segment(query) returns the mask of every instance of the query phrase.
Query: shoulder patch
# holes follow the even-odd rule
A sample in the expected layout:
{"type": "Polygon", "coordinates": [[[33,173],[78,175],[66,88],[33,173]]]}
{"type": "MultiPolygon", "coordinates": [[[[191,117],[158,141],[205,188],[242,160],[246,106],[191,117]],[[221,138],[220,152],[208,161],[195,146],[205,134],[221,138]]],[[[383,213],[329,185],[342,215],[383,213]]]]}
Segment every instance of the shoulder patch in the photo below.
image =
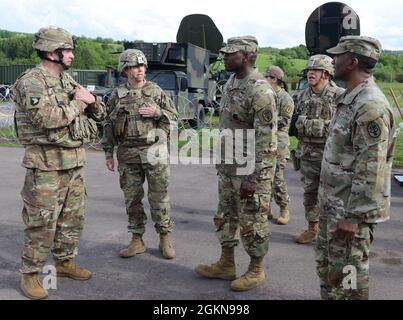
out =
{"type": "Polygon", "coordinates": [[[271,110],[263,109],[258,114],[259,117],[263,124],[267,124],[271,123],[273,119],[273,115],[271,110]]]}
{"type": "Polygon", "coordinates": [[[285,113],[288,115],[292,114],[294,108],[292,104],[287,104],[284,109],[285,113]]]}
{"type": "Polygon", "coordinates": [[[31,97],[30,100],[30,104],[33,106],[37,106],[35,105],[39,104],[41,98],[39,97],[31,97]]]}
{"type": "Polygon", "coordinates": [[[370,137],[375,138],[376,138],[380,137],[381,133],[381,129],[377,122],[371,121],[367,126],[367,130],[370,137]]]}

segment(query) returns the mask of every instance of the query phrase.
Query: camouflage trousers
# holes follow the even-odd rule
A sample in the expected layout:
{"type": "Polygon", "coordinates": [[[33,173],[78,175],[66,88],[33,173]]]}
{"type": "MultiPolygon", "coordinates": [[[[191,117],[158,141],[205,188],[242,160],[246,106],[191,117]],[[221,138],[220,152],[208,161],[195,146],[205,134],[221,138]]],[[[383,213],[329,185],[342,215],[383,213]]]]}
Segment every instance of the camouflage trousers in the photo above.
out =
{"type": "Polygon", "coordinates": [[[305,217],[308,222],[319,222],[318,197],[318,193],[320,177],[321,169],[321,161],[310,161],[305,159],[301,159],[301,173],[302,175],[301,180],[303,184],[304,188],[304,197],[305,217]]]}
{"type": "MultiPolygon", "coordinates": [[[[218,209],[214,218],[214,222],[216,227],[216,232],[222,247],[232,247],[238,245],[240,237],[248,255],[252,257],[260,257],[266,255],[269,245],[269,230],[267,216],[268,218],[270,192],[260,193],[255,193],[253,197],[248,199],[240,199],[240,189],[243,177],[235,176],[229,176],[219,173],[218,175],[219,181],[218,185],[219,197],[218,209]]],[[[266,185],[266,189],[271,190],[272,180],[266,180],[261,183],[266,185]]]]}
{"type": "Polygon", "coordinates": [[[126,209],[129,221],[128,226],[129,233],[144,234],[147,219],[142,202],[144,195],[144,190],[143,185],[146,178],[148,186],[148,199],[150,206],[151,215],[157,233],[164,234],[172,232],[174,224],[170,216],[170,199],[168,193],[168,187],[170,171],[169,165],[163,164],[152,165],[147,163],[124,163],[120,162],[118,168],[120,175],[120,186],[124,194],[126,209]]]}
{"type": "Polygon", "coordinates": [[[22,254],[22,265],[20,271],[26,273],[41,272],[47,260],[51,249],[55,260],[68,260],[74,258],[78,252],[78,243],[84,225],[85,197],[85,185],[83,167],[73,169],[57,171],[43,171],[36,169],[27,169],[24,185],[21,194],[23,201],[22,217],[26,227],[24,233],[24,244],[22,254]]]}
{"type": "Polygon", "coordinates": [[[353,241],[346,241],[338,239],[330,232],[337,225],[337,219],[332,216],[321,215],[320,218],[318,238],[316,242],[316,253],[317,273],[320,280],[321,298],[333,300],[364,300],[369,298],[369,256],[370,246],[373,240],[373,234],[376,225],[363,223],[358,225],[358,230],[353,241]]]}
{"type": "Polygon", "coordinates": [[[277,205],[281,208],[287,207],[289,203],[289,196],[284,174],[286,165],[287,165],[287,159],[285,158],[278,158],[276,164],[275,177],[274,175],[273,188],[272,197],[275,201],[277,205]]]}

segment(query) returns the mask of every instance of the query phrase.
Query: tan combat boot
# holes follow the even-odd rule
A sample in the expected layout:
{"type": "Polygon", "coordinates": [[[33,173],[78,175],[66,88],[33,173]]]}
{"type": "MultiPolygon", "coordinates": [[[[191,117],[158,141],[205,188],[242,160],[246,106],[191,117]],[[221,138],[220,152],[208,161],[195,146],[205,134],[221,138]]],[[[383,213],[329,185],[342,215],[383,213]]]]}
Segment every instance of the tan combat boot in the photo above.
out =
{"type": "Polygon", "coordinates": [[[130,243],[127,248],[122,249],[119,253],[120,257],[125,258],[127,258],[135,256],[136,254],[140,254],[145,252],[146,250],[142,237],[142,235],[138,234],[132,234],[132,239],[130,243]]]}
{"type": "Polygon", "coordinates": [[[290,219],[290,216],[288,206],[285,206],[280,208],[280,215],[277,220],[277,224],[282,225],[287,225],[290,219]]]}
{"type": "Polygon", "coordinates": [[[222,253],[219,261],[213,264],[209,265],[205,265],[201,264],[196,267],[195,271],[199,274],[205,277],[210,278],[228,280],[232,281],[236,279],[236,272],[234,258],[234,247],[229,248],[227,247],[222,247],[222,253]]]}
{"type": "Polygon", "coordinates": [[[27,274],[23,274],[21,280],[20,287],[25,296],[31,299],[39,300],[40,299],[44,299],[48,297],[48,291],[44,288],[43,287],[39,280],[39,278],[38,273],[31,273],[27,274]]]}
{"type": "Polygon", "coordinates": [[[66,260],[62,261],[56,261],[55,265],[58,277],[68,277],[75,280],[80,280],[82,281],[90,279],[92,275],[91,271],[88,270],[79,266],[70,260],[66,260]]]}
{"type": "Polygon", "coordinates": [[[308,230],[305,231],[295,238],[295,241],[300,244],[307,244],[312,242],[316,240],[317,239],[319,223],[317,222],[309,222],[309,226],[308,230]]]}
{"type": "Polygon", "coordinates": [[[264,270],[263,261],[264,257],[255,258],[251,257],[251,261],[247,272],[239,278],[235,280],[231,283],[231,289],[235,291],[246,291],[254,288],[264,284],[265,280],[265,274],[264,270]]]}
{"type": "Polygon", "coordinates": [[[161,250],[164,257],[164,258],[169,259],[174,259],[176,255],[176,253],[172,243],[170,239],[169,234],[160,234],[160,238],[159,249],[161,250]]]}

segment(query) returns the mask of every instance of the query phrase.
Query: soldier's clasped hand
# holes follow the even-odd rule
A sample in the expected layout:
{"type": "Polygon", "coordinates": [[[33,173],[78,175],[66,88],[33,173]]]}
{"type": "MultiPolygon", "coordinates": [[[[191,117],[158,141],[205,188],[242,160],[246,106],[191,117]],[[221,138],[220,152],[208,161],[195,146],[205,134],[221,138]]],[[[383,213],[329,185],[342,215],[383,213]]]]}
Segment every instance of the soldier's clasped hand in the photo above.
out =
{"type": "Polygon", "coordinates": [[[353,223],[348,222],[348,221],[343,219],[339,221],[334,229],[329,231],[332,233],[339,239],[345,241],[350,241],[354,240],[355,235],[358,229],[358,225],[353,223]]]}
{"type": "Polygon", "coordinates": [[[243,199],[247,199],[253,197],[254,194],[257,190],[257,185],[247,180],[246,180],[242,182],[240,190],[240,198],[243,199]]]}
{"type": "Polygon", "coordinates": [[[115,166],[114,159],[110,159],[106,160],[106,166],[108,170],[113,172],[115,168],[115,166]]]}
{"type": "Polygon", "coordinates": [[[95,103],[95,98],[88,90],[83,87],[79,85],[74,89],[73,94],[74,92],[74,98],[75,100],[79,100],[87,104],[87,105],[95,103]]]}
{"type": "Polygon", "coordinates": [[[152,118],[155,116],[157,108],[157,106],[153,104],[148,104],[147,106],[143,106],[140,108],[139,109],[139,114],[144,117],[147,118],[152,118]]]}

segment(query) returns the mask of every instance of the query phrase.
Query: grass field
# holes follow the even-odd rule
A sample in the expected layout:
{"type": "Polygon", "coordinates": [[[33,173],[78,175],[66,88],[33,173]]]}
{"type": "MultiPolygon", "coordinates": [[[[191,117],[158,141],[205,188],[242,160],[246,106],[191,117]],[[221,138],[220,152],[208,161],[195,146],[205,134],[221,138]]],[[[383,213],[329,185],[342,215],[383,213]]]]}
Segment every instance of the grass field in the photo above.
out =
{"type": "Polygon", "coordinates": [[[13,127],[7,127],[3,128],[0,128],[0,138],[7,139],[11,139],[16,138],[16,135],[13,127]]]}
{"type": "Polygon", "coordinates": [[[0,147],[20,147],[20,145],[16,143],[16,137],[15,132],[13,127],[7,127],[5,128],[0,128],[0,147]]]}
{"type": "MultiPolygon", "coordinates": [[[[260,72],[264,72],[268,67],[274,64],[275,57],[264,54],[259,54],[256,63],[257,67],[260,72]]],[[[289,59],[290,62],[292,66],[294,66],[297,70],[301,70],[301,71],[305,68],[306,64],[306,60],[298,59],[289,59]]]]}

